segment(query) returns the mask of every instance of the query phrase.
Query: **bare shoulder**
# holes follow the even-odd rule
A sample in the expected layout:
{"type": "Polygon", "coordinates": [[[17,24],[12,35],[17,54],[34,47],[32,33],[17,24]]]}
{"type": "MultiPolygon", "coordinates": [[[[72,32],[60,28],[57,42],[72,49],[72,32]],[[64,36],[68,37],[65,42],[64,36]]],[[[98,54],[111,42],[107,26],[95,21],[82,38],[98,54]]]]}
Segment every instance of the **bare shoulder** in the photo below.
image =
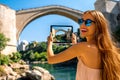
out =
{"type": "Polygon", "coordinates": [[[81,42],[76,45],[77,46],[78,46],[82,48],[84,48],[91,49],[89,48],[97,49],[97,46],[94,44],[90,44],[86,42],[81,42]]]}
{"type": "Polygon", "coordinates": [[[72,47],[76,48],[77,51],[82,54],[87,54],[85,53],[92,52],[93,54],[94,51],[98,52],[98,50],[97,46],[93,44],[91,45],[90,45],[86,42],[81,42],[76,44],[72,47]]]}
{"type": "Polygon", "coordinates": [[[85,42],[79,42],[81,43],[74,44],[72,47],[74,48],[82,51],[83,50],[86,48],[87,48],[87,43],[85,42]]]}
{"type": "Polygon", "coordinates": [[[86,42],[83,42],[76,44],[82,48],[78,50],[81,52],[79,53],[81,53],[79,57],[78,58],[78,59],[82,59],[82,60],[86,66],[93,68],[100,68],[101,66],[100,65],[101,63],[100,52],[96,45],[94,44],[90,45],[90,44],[86,42]]]}
{"type": "Polygon", "coordinates": [[[87,43],[85,42],[79,42],[81,43],[74,44],[71,48],[72,50],[78,54],[80,54],[77,56],[81,55],[80,56],[85,53],[87,48],[86,49],[87,43]]]}
{"type": "Polygon", "coordinates": [[[86,48],[87,44],[86,42],[81,42],[76,44],[73,46],[80,48],[78,49],[82,48],[86,48]]]}

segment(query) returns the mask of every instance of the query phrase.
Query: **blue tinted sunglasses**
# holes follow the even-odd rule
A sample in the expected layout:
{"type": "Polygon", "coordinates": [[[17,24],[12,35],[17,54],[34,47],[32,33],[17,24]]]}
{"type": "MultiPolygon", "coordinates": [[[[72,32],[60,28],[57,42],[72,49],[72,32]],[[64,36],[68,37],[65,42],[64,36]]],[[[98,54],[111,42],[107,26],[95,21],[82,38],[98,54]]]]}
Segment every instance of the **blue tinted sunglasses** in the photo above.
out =
{"type": "Polygon", "coordinates": [[[88,26],[86,27],[91,26],[92,22],[94,22],[94,23],[96,22],[89,19],[84,20],[82,19],[78,19],[78,24],[80,25],[84,23],[85,21],[85,26],[88,26]]]}

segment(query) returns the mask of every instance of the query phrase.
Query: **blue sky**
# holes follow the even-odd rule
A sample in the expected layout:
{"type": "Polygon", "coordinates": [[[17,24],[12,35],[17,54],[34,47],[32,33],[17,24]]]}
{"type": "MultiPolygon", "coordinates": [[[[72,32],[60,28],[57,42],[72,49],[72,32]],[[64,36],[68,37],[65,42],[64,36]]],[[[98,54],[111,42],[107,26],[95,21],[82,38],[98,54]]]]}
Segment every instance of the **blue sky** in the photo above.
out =
{"type": "MultiPolygon", "coordinates": [[[[48,34],[49,36],[50,30],[50,25],[72,25],[73,27],[73,31],[76,32],[79,27],[79,25],[77,23],[70,19],[66,17],[60,15],[56,15],[52,14],[50,15],[48,15],[40,17],[36,19],[26,26],[26,27],[22,32],[20,36],[20,41],[25,40],[27,40],[29,42],[33,41],[37,41],[41,42],[42,41],[46,41],[47,39],[48,34]]],[[[4,4],[10,7],[11,9],[16,10],[26,9],[33,8],[41,7],[51,5],[60,5],[75,9],[82,11],[91,10],[95,9],[94,6],[94,4],[96,0],[0,0],[0,4],[4,4]]]]}

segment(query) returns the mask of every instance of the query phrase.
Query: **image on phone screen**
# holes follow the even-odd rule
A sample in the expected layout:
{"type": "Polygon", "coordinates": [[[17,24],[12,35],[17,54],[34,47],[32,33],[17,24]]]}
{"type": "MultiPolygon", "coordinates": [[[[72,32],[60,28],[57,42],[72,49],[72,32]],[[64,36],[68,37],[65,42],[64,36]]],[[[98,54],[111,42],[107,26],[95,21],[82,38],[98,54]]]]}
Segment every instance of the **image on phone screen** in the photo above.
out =
{"type": "Polygon", "coordinates": [[[53,42],[56,43],[71,43],[72,42],[71,39],[73,31],[73,26],[69,25],[51,25],[51,29],[50,27],[51,30],[50,30],[52,34],[53,38],[53,42]]]}

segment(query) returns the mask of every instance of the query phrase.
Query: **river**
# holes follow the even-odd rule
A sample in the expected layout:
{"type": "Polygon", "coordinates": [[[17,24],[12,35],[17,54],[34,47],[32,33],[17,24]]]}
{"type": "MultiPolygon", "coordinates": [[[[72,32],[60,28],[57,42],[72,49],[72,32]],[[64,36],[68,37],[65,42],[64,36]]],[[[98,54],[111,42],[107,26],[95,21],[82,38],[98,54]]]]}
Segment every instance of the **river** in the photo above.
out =
{"type": "Polygon", "coordinates": [[[34,66],[39,66],[44,68],[48,70],[55,78],[55,80],[75,80],[76,70],[76,68],[72,66],[66,66],[62,67],[64,66],[60,66],[56,65],[58,66],[49,64],[45,63],[47,64],[34,64],[34,66]]]}

